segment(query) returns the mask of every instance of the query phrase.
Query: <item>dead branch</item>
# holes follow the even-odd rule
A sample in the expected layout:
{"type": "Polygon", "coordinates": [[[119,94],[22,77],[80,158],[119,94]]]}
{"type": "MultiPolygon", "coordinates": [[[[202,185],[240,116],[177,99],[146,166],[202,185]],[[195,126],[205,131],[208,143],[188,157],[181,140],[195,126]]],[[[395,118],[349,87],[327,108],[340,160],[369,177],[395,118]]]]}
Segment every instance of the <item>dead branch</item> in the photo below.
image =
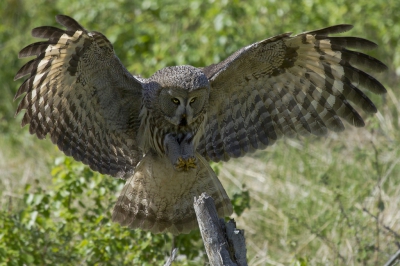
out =
{"type": "Polygon", "coordinates": [[[208,257],[209,261],[212,266],[247,266],[246,255],[246,250],[244,234],[243,230],[236,229],[236,224],[233,219],[226,224],[223,219],[219,219],[213,199],[205,193],[203,193],[198,199],[194,198],[194,206],[200,230],[208,257]]]}

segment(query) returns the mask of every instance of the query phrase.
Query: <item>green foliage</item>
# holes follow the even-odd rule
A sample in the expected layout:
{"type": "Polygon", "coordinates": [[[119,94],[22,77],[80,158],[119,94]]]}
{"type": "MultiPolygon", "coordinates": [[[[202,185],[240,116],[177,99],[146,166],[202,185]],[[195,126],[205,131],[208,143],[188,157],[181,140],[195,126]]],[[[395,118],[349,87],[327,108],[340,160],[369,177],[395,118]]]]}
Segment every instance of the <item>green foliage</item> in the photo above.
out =
{"type": "Polygon", "coordinates": [[[129,263],[148,265],[161,264],[169,254],[168,248],[172,235],[154,235],[150,233],[138,230],[130,230],[110,221],[112,206],[116,200],[115,195],[122,189],[123,181],[107,177],[93,172],[87,167],[75,162],[69,158],[63,157],[57,159],[56,165],[52,170],[53,184],[48,190],[43,190],[39,181],[33,187],[27,186],[24,195],[25,208],[17,212],[1,210],[0,231],[0,262],[10,265],[56,265],[57,263],[75,265],[83,263],[91,265],[97,264],[106,265],[119,265],[129,263]]]}
{"type": "Polygon", "coordinates": [[[120,265],[124,264],[143,265],[163,264],[173,246],[179,247],[178,254],[185,255],[176,265],[201,265],[205,260],[199,231],[174,238],[170,235],[154,235],[138,230],[132,231],[110,222],[110,212],[122,185],[121,181],[92,172],[81,164],[64,157],[53,163],[53,158],[60,155],[47,141],[40,142],[19,127],[22,116],[14,117],[17,102],[11,100],[21,82],[12,81],[16,72],[28,59],[18,60],[17,55],[20,48],[38,40],[30,37],[31,28],[43,25],[58,26],[53,17],[59,13],[72,16],[88,29],[102,32],[111,40],[117,54],[130,71],[147,77],[164,66],[187,64],[203,66],[219,62],[238,49],[253,42],[284,32],[296,33],[339,23],[355,24],[355,28],[349,34],[366,38],[379,43],[379,48],[367,53],[380,59],[389,66],[389,71],[378,77],[390,91],[385,98],[367,93],[376,102],[380,111],[377,116],[368,116],[366,129],[351,130],[341,135],[319,140],[279,142],[265,153],[261,153],[225,164],[212,164],[232,198],[239,228],[245,228],[248,242],[249,264],[264,264],[319,265],[335,265],[382,264],[397,249],[399,226],[398,220],[399,192],[400,124],[399,74],[400,70],[400,1],[342,0],[331,2],[319,0],[284,1],[266,0],[230,1],[194,0],[96,1],[0,0],[0,63],[1,96],[0,101],[0,198],[2,208],[0,212],[0,264],[15,265],[77,265],[120,265]],[[240,189],[244,183],[249,191],[240,189]]]}
{"type": "MultiPolygon", "coordinates": [[[[56,159],[55,164],[51,172],[53,178],[51,186],[44,190],[37,179],[34,186],[26,185],[24,197],[25,208],[17,212],[13,212],[11,201],[8,210],[0,210],[0,264],[15,265],[29,264],[40,265],[54,265],[58,262],[74,265],[83,263],[91,265],[98,263],[102,265],[118,265],[131,263],[145,265],[162,264],[172,248],[172,242],[178,249],[178,255],[185,255],[185,260],[178,262],[187,265],[193,260],[205,259],[203,247],[199,230],[195,230],[188,234],[175,237],[169,234],[157,235],[139,230],[130,230],[110,221],[112,207],[116,201],[116,196],[121,190],[125,181],[104,176],[93,172],[86,166],[68,157],[61,157],[56,159]]],[[[235,209],[242,210],[243,206],[249,207],[248,202],[248,192],[234,196],[238,205],[234,205],[235,209]]]]}
{"type": "Polygon", "coordinates": [[[234,193],[232,197],[231,198],[231,202],[233,206],[234,212],[237,216],[239,216],[243,213],[245,209],[250,208],[250,197],[249,190],[247,189],[245,185],[243,185],[242,190],[239,192],[234,193]]]}
{"type": "Polygon", "coordinates": [[[298,258],[293,264],[293,266],[306,266],[311,265],[308,263],[308,259],[306,258],[298,258]]]}

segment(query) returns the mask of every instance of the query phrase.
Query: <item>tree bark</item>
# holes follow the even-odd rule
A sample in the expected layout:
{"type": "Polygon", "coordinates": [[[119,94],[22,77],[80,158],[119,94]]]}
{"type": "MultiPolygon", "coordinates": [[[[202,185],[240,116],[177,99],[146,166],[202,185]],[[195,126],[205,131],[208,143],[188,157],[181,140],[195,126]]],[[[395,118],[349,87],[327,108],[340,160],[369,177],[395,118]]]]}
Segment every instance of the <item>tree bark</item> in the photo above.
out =
{"type": "Polygon", "coordinates": [[[399,262],[400,260],[400,250],[398,250],[385,264],[384,266],[393,266],[399,262]]]}
{"type": "Polygon", "coordinates": [[[171,266],[173,261],[175,260],[177,252],[177,248],[174,248],[171,253],[171,255],[163,266],[171,266]]]}
{"type": "Polygon", "coordinates": [[[246,255],[246,250],[244,234],[243,230],[236,229],[236,223],[232,220],[225,224],[224,219],[219,219],[213,199],[205,193],[203,193],[198,199],[194,198],[194,207],[199,225],[200,230],[208,257],[209,261],[212,266],[247,266],[246,255]]]}

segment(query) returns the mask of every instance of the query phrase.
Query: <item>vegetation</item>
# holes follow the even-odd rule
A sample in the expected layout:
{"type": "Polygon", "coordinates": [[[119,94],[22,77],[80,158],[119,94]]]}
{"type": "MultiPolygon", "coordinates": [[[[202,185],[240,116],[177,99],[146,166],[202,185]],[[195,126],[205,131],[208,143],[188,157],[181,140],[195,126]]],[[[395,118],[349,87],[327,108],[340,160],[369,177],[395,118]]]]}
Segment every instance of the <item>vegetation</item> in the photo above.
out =
{"type": "Polygon", "coordinates": [[[284,32],[300,32],[340,23],[354,24],[355,28],[349,34],[366,38],[379,43],[379,48],[367,53],[380,59],[389,66],[389,72],[377,76],[389,90],[386,96],[369,95],[377,103],[379,114],[366,117],[366,127],[357,129],[347,126],[347,131],[340,134],[331,134],[326,138],[284,139],[264,151],[222,164],[213,164],[234,203],[238,228],[246,229],[249,265],[383,265],[400,247],[400,99],[399,95],[400,55],[400,1],[358,1],[340,0],[333,2],[318,0],[287,1],[261,0],[236,1],[154,0],[135,1],[121,0],[110,1],[100,0],[96,1],[0,0],[0,63],[1,96],[0,101],[0,265],[162,265],[173,247],[179,247],[176,265],[202,265],[206,261],[198,231],[174,238],[171,234],[155,235],[139,230],[133,231],[110,222],[111,209],[124,182],[92,172],[88,168],[70,158],[65,157],[48,141],[40,141],[19,127],[21,116],[14,117],[17,103],[12,99],[21,81],[13,82],[13,76],[26,60],[17,60],[18,51],[35,40],[28,34],[33,27],[44,25],[56,25],[54,16],[58,14],[71,15],[87,28],[104,33],[114,45],[117,54],[131,72],[148,76],[164,66],[188,64],[202,66],[219,62],[241,47],[262,39],[284,32]]]}

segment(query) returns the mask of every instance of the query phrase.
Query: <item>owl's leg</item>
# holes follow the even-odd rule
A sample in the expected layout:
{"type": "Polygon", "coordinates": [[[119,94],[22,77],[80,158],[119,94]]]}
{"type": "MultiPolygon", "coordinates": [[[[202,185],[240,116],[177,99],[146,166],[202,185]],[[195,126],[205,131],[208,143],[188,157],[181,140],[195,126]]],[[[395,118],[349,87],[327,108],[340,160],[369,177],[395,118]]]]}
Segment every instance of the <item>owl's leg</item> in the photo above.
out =
{"type": "Polygon", "coordinates": [[[185,171],[187,171],[191,168],[196,168],[196,163],[195,150],[193,144],[193,134],[191,133],[186,133],[180,140],[177,141],[180,142],[181,153],[182,157],[180,164],[182,168],[182,164],[183,162],[183,167],[185,171]]]}
{"type": "Polygon", "coordinates": [[[164,146],[167,155],[171,162],[174,166],[176,170],[181,171],[187,171],[191,169],[196,168],[196,163],[195,150],[193,144],[193,136],[191,133],[183,134],[179,134],[179,137],[175,134],[170,133],[165,136],[164,142],[164,146]]]}

